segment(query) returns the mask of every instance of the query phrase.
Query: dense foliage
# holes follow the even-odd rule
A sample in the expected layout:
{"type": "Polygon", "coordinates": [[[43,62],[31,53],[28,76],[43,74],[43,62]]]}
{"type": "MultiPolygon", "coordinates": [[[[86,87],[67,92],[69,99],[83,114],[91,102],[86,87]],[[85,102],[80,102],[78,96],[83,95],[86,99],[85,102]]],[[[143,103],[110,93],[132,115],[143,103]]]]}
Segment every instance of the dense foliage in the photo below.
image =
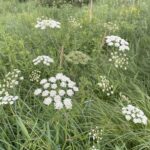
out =
{"type": "Polygon", "coordinates": [[[89,10],[89,6],[85,5],[80,8],[69,4],[65,4],[59,8],[54,6],[50,7],[44,7],[34,0],[21,3],[17,0],[0,0],[0,95],[0,150],[100,150],[150,150],[150,43],[150,1],[146,0],[142,1],[138,0],[99,0],[93,4],[93,11],[89,10]],[[58,91],[61,96],[53,97],[58,91]],[[123,45],[116,41],[122,41],[123,45]],[[50,93],[50,97],[44,99],[50,93]],[[50,85],[53,90],[49,91],[50,85]],[[62,104],[61,98],[65,99],[62,104]],[[59,86],[59,91],[55,90],[59,86]],[[69,94],[70,99],[66,98],[69,94]]]}

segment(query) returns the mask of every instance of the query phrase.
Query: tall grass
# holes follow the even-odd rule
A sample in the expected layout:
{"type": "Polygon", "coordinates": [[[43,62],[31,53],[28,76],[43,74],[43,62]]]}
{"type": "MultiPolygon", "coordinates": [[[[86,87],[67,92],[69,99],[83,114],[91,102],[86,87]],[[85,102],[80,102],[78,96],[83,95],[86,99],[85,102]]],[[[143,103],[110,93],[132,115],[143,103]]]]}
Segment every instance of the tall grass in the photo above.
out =
{"type": "Polygon", "coordinates": [[[0,150],[87,150],[92,146],[88,134],[93,127],[97,126],[104,131],[102,139],[98,145],[99,150],[150,150],[150,125],[148,121],[148,126],[136,125],[131,122],[127,122],[121,112],[122,106],[126,103],[119,98],[119,91],[130,98],[131,103],[143,110],[148,118],[150,118],[150,48],[149,44],[150,40],[150,15],[149,11],[150,7],[150,0],[141,1],[132,0],[128,1],[122,0],[100,0],[94,3],[91,23],[89,20],[89,7],[85,5],[81,8],[71,6],[66,4],[62,8],[50,7],[43,7],[39,5],[34,1],[29,1],[25,3],[20,3],[15,0],[8,1],[0,0],[0,80],[2,80],[5,74],[14,68],[18,68],[22,71],[25,78],[18,91],[21,99],[16,102],[15,105],[7,106],[0,106],[0,150]],[[59,111],[54,110],[52,106],[48,106],[43,105],[42,100],[34,97],[33,92],[37,85],[30,82],[29,77],[32,70],[36,69],[32,64],[32,59],[39,55],[49,55],[54,58],[55,62],[50,68],[40,68],[42,71],[42,78],[53,76],[58,72],[63,72],[77,82],[80,90],[73,100],[73,109],[70,111],[63,110],[59,111]],[[118,70],[108,62],[108,58],[103,48],[103,40],[106,35],[112,35],[112,34],[120,36],[129,41],[131,49],[129,53],[130,59],[127,71],[118,70]],[[60,69],[60,50],[63,45],[65,55],[72,51],[78,50],[87,54],[91,57],[91,61],[86,66],[70,64],[64,61],[60,69]],[[52,30],[42,31],[34,28],[36,18],[44,16],[58,20],[63,24],[61,30],[52,30]],[[111,97],[105,97],[97,86],[99,75],[106,75],[114,85],[116,94],[111,97]],[[78,18],[83,27],[79,29],[73,28],[68,25],[68,18],[71,16],[78,18]],[[107,22],[112,22],[120,26],[118,31],[110,31],[102,25],[107,22]]]}

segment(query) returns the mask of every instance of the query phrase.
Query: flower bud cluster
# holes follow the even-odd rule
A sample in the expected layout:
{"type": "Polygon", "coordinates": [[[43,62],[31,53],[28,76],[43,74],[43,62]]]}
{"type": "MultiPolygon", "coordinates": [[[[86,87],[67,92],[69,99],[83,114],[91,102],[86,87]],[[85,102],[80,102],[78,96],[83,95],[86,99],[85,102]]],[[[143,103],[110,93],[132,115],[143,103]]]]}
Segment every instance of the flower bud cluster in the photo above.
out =
{"type": "Polygon", "coordinates": [[[9,74],[6,74],[2,84],[0,84],[0,88],[2,88],[7,89],[7,88],[11,89],[15,87],[15,86],[19,84],[19,82],[23,80],[24,79],[22,75],[21,77],[21,71],[17,69],[12,70],[14,71],[7,73],[9,74]]]}
{"type": "Polygon", "coordinates": [[[110,57],[109,62],[113,62],[115,67],[118,68],[123,68],[125,71],[127,69],[128,61],[128,56],[127,58],[126,54],[118,52],[111,52],[111,59],[110,57]]]}
{"type": "Polygon", "coordinates": [[[19,99],[19,97],[15,95],[15,96],[9,93],[13,93],[14,88],[18,85],[19,85],[19,82],[24,79],[22,75],[21,76],[21,71],[17,69],[12,70],[14,71],[7,73],[9,74],[6,74],[2,84],[0,84],[0,105],[10,104],[14,104],[15,101],[19,99]]]}
{"type": "Polygon", "coordinates": [[[30,77],[29,75],[30,81],[35,82],[33,81],[38,82],[39,82],[41,74],[41,71],[37,70],[33,70],[30,75],[30,77]]]}
{"type": "Polygon", "coordinates": [[[99,141],[102,140],[102,136],[103,132],[102,128],[101,130],[96,126],[95,128],[91,129],[91,132],[90,130],[89,135],[90,139],[91,139],[97,143],[101,142],[99,141]]]}
{"type": "Polygon", "coordinates": [[[113,88],[113,84],[112,86],[110,82],[106,77],[107,76],[100,76],[100,82],[98,84],[99,87],[101,88],[102,92],[106,93],[107,96],[109,96],[113,94],[114,94],[113,88]]]}

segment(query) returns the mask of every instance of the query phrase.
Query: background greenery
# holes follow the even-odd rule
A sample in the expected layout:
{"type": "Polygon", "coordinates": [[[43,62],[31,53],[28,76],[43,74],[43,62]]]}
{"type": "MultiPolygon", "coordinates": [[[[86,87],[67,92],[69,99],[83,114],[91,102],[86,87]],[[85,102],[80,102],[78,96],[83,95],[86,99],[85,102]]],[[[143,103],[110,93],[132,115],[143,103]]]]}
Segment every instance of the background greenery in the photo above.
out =
{"type": "Polygon", "coordinates": [[[137,106],[144,111],[147,117],[150,118],[150,39],[150,0],[99,0],[93,4],[93,18],[90,22],[89,15],[89,8],[87,4],[80,8],[69,4],[64,4],[61,8],[54,7],[43,7],[36,1],[29,1],[22,3],[16,0],[0,0],[0,80],[2,80],[5,74],[15,68],[20,69],[23,73],[25,80],[16,92],[20,95],[21,99],[17,101],[15,105],[9,106],[0,106],[0,150],[87,150],[92,146],[88,136],[90,129],[97,126],[104,131],[102,139],[98,145],[99,150],[150,150],[150,122],[146,127],[141,125],[135,125],[131,122],[127,122],[121,112],[122,106],[128,103],[121,100],[118,93],[121,92],[128,97],[133,105],[137,106]],[[42,100],[34,97],[33,94],[34,90],[38,85],[29,81],[29,76],[32,71],[37,68],[32,65],[32,59],[43,54],[51,56],[56,62],[48,68],[39,68],[42,72],[42,78],[53,76],[58,72],[62,72],[68,76],[78,84],[80,90],[73,99],[73,109],[70,111],[63,110],[59,111],[54,110],[52,106],[48,107],[42,104],[42,100]],[[103,40],[106,35],[113,35],[117,35],[129,41],[131,49],[129,53],[130,59],[127,71],[118,70],[108,62],[108,58],[103,48],[103,40]],[[76,65],[68,63],[64,61],[63,65],[60,69],[59,62],[60,49],[63,44],[65,54],[76,50],[81,51],[89,55],[91,59],[87,65],[76,65]],[[51,30],[42,31],[34,28],[37,17],[45,16],[57,20],[61,22],[62,28],[58,30],[51,30]],[[115,95],[109,97],[103,96],[97,84],[100,75],[106,75],[115,87],[115,95]],[[77,18],[82,25],[82,28],[73,28],[67,23],[70,16],[77,18]],[[115,31],[111,31],[103,26],[108,22],[112,22],[118,26],[119,30],[115,31]]]}

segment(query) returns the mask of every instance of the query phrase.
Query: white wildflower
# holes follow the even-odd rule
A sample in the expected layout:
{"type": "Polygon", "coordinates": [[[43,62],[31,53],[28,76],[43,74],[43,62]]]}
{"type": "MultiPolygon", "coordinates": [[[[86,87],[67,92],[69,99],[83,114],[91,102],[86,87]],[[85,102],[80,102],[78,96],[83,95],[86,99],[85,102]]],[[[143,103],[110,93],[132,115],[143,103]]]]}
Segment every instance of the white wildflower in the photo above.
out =
{"type": "Polygon", "coordinates": [[[116,68],[120,67],[118,68],[122,68],[126,70],[128,63],[128,57],[123,53],[116,52],[112,52],[111,54],[111,58],[109,60],[111,63],[112,61],[114,65],[116,68]]]}
{"type": "Polygon", "coordinates": [[[39,91],[39,89],[34,92],[35,95],[40,95],[45,98],[43,103],[47,105],[51,104],[51,102],[54,102],[54,105],[55,109],[61,109],[65,106],[66,109],[72,109],[72,102],[71,98],[75,93],[75,92],[79,91],[78,87],[77,87],[75,82],[71,81],[70,78],[69,78],[61,73],[57,73],[55,77],[51,77],[47,80],[48,79],[43,79],[40,81],[41,87],[42,85],[42,90],[39,91]]]}
{"type": "Polygon", "coordinates": [[[113,84],[112,86],[110,82],[106,77],[107,76],[100,76],[100,83],[99,81],[98,85],[102,91],[104,93],[108,96],[112,95],[113,94],[114,94],[113,88],[113,84]]]}
{"type": "Polygon", "coordinates": [[[41,75],[41,71],[35,70],[33,70],[29,76],[31,82],[32,81],[39,82],[40,77],[41,75]]]}
{"type": "Polygon", "coordinates": [[[107,36],[106,39],[106,44],[109,46],[114,46],[118,48],[119,48],[119,50],[124,52],[125,51],[127,50],[128,52],[129,48],[128,44],[129,46],[128,42],[118,36],[110,35],[112,36],[107,36]]]}
{"type": "Polygon", "coordinates": [[[58,92],[60,96],[64,96],[65,94],[65,90],[59,90],[59,92],[58,92]]]}
{"type": "Polygon", "coordinates": [[[37,21],[37,25],[36,23],[35,28],[39,28],[43,30],[47,28],[61,28],[61,23],[57,21],[50,19],[44,19],[38,18],[37,21]]]}
{"type": "Polygon", "coordinates": [[[55,77],[51,77],[50,79],[49,77],[49,81],[53,83],[57,82],[56,81],[56,78],[55,77]]]}
{"type": "Polygon", "coordinates": [[[130,47],[129,49],[129,43],[120,37],[118,36],[110,35],[112,36],[107,36],[105,42],[106,45],[110,47],[114,47],[113,48],[110,54],[111,54],[109,60],[109,61],[113,63],[116,68],[121,68],[125,70],[127,69],[128,62],[127,51],[129,51],[130,47]]]}
{"type": "Polygon", "coordinates": [[[9,74],[6,74],[2,84],[1,85],[1,89],[3,87],[4,88],[11,89],[15,87],[15,86],[20,84],[18,83],[24,79],[22,75],[21,77],[21,71],[17,69],[12,70],[14,71],[7,73],[9,74]]]}
{"type": "Polygon", "coordinates": [[[41,56],[36,57],[38,58],[33,59],[33,63],[34,65],[38,65],[38,64],[42,63],[47,66],[51,65],[50,64],[54,62],[54,60],[50,57],[45,55],[41,55],[41,56]]]}
{"type": "Polygon", "coordinates": [[[58,73],[56,76],[57,81],[58,80],[63,80],[61,79],[65,76],[61,73],[58,73]]]}
{"type": "Polygon", "coordinates": [[[50,87],[50,83],[45,83],[43,86],[44,89],[48,89],[50,87]]]}
{"type": "Polygon", "coordinates": [[[57,95],[54,97],[54,101],[56,102],[61,101],[61,96],[57,95]]]}
{"type": "Polygon", "coordinates": [[[40,82],[41,85],[46,84],[48,82],[47,79],[42,79],[40,82]]]}
{"type": "Polygon", "coordinates": [[[22,75],[21,77],[21,71],[17,69],[14,69],[13,71],[6,74],[4,79],[2,80],[2,84],[0,84],[0,105],[10,104],[10,105],[14,104],[15,101],[19,99],[19,97],[15,95],[10,94],[15,92],[12,89],[16,88],[17,85],[19,85],[20,81],[24,79],[22,75]]]}
{"type": "Polygon", "coordinates": [[[51,84],[51,88],[54,89],[58,88],[57,87],[57,84],[51,84]]]}
{"type": "Polygon", "coordinates": [[[34,91],[34,95],[38,95],[41,94],[42,90],[43,89],[37,89],[34,91]]]}
{"type": "Polygon", "coordinates": [[[67,95],[69,96],[73,96],[74,94],[73,90],[69,89],[68,91],[67,89],[67,95]]]}
{"type": "Polygon", "coordinates": [[[82,28],[82,26],[79,21],[75,18],[74,19],[71,15],[68,20],[70,25],[75,28],[80,27],[78,28],[82,28]]]}
{"type": "Polygon", "coordinates": [[[67,84],[66,82],[61,82],[60,86],[64,88],[68,85],[67,84]]]}
{"type": "Polygon", "coordinates": [[[96,125],[96,127],[91,129],[89,133],[89,138],[98,143],[100,142],[101,139],[102,141],[103,132],[102,128],[101,131],[96,125]]]}
{"type": "Polygon", "coordinates": [[[128,105],[127,107],[123,107],[122,110],[123,115],[125,115],[126,120],[129,120],[127,121],[132,120],[135,124],[139,123],[142,124],[147,125],[147,121],[148,121],[147,117],[145,116],[143,111],[136,107],[132,105],[128,105]]]}
{"type": "Polygon", "coordinates": [[[50,105],[52,101],[52,98],[50,97],[48,97],[44,99],[43,103],[46,105],[50,105]]]}
{"type": "Polygon", "coordinates": [[[56,102],[54,104],[55,109],[58,109],[59,110],[63,108],[63,103],[60,101],[56,102]]]}
{"type": "Polygon", "coordinates": [[[47,97],[49,95],[49,91],[47,90],[46,90],[42,92],[42,96],[45,97],[47,97]]]}
{"type": "Polygon", "coordinates": [[[15,101],[19,99],[19,98],[20,97],[11,95],[7,92],[6,92],[0,95],[0,105],[4,105],[9,104],[11,105],[14,104],[15,101]]]}
{"type": "Polygon", "coordinates": [[[63,100],[65,101],[63,101],[66,108],[67,109],[72,109],[72,103],[71,99],[67,98],[65,99],[63,100]]]}
{"type": "Polygon", "coordinates": [[[50,92],[50,96],[53,97],[55,96],[57,92],[55,90],[51,90],[50,92]]]}

